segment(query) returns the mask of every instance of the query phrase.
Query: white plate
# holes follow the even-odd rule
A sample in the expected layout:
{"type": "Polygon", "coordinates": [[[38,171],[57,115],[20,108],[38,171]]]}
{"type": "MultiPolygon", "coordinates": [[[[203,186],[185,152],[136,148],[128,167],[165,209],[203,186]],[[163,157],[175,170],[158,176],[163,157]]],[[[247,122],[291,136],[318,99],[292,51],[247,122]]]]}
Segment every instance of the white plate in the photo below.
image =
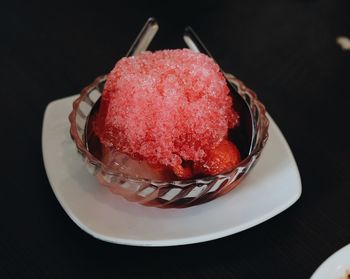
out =
{"type": "Polygon", "coordinates": [[[346,278],[344,277],[347,271],[350,272],[350,244],[347,245],[336,252],[323,262],[314,273],[311,278],[312,279],[339,279],[346,278]]]}
{"type": "Polygon", "coordinates": [[[208,203],[183,209],[162,209],[146,207],[126,201],[121,197],[112,194],[106,189],[98,184],[94,177],[89,174],[75,148],[69,134],[69,126],[68,115],[72,108],[72,103],[76,96],[66,98],[52,102],[47,106],[44,118],[42,137],[42,145],[44,162],[48,178],[52,188],[58,200],[71,219],[82,229],[96,238],[113,243],[141,246],[163,246],[180,245],[201,242],[216,239],[242,231],[265,221],[283,211],[293,204],[301,195],[301,182],[297,166],[287,143],[275,123],[271,120],[269,132],[270,136],[264,151],[257,165],[239,187],[227,194],[208,203]]]}

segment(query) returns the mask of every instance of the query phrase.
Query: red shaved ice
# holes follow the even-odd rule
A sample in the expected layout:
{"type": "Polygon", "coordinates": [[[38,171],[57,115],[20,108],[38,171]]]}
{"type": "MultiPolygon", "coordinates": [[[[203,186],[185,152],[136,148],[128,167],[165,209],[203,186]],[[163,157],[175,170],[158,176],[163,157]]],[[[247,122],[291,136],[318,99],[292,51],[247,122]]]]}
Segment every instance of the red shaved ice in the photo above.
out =
{"type": "MultiPolygon", "coordinates": [[[[228,129],[235,127],[238,123],[239,117],[232,107],[232,100],[224,77],[216,63],[206,55],[183,48],[183,50],[165,50],[153,52],[143,52],[136,56],[128,57],[120,59],[108,76],[105,86],[97,118],[94,124],[94,129],[102,144],[137,159],[146,161],[151,165],[158,165],[170,167],[178,177],[188,178],[192,175],[190,165],[201,165],[212,155],[211,151],[220,145],[223,140],[227,138],[228,129]]],[[[216,163],[215,169],[219,169],[216,163]]],[[[210,170],[205,171],[210,174],[210,170]]]]}

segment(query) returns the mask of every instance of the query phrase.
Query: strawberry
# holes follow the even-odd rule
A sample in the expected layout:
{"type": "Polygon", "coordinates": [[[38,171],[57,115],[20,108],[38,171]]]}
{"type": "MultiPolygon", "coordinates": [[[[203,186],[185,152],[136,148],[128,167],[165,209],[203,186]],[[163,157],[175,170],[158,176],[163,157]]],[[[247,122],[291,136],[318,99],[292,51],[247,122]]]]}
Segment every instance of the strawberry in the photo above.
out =
{"type": "Polygon", "coordinates": [[[193,162],[191,161],[185,161],[181,164],[171,168],[176,176],[182,179],[189,179],[193,177],[194,176],[193,167],[193,162]]]}
{"type": "Polygon", "coordinates": [[[238,149],[235,144],[226,139],[224,139],[217,147],[207,153],[207,155],[204,159],[204,162],[198,163],[195,164],[195,173],[200,173],[206,175],[215,175],[227,172],[232,170],[240,161],[240,154],[238,149]]]}
{"type": "MultiPolygon", "coordinates": [[[[231,171],[240,161],[240,154],[238,149],[235,144],[226,139],[224,139],[217,147],[207,152],[207,155],[202,162],[183,161],[181,165],[178,165],[171,167],[171,170],[176,177],[182,179],[191,179],[191,178],[203,175],[215,175],[231,171]]],[[[153,164],[151,165],[156,171],[161,171],[165,173],[167,171],[167,167],[162,165],[153,164]]]]}

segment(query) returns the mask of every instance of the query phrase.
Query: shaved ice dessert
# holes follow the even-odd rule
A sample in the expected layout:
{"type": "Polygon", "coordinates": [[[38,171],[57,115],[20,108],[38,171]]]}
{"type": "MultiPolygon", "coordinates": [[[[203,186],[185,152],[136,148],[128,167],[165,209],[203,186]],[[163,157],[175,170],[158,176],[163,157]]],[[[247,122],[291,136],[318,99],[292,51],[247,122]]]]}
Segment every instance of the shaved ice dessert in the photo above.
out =
{"type": "Polygon", "coordinates": [[[92,127],[102,146],[102,162],[113,167],[122,168],[123,160],[133,162],[129,167],[134,168],[131,172],[139,167],[158,174],[157,178],[172,179],[187,179],[215,175],[231,171],[240,161],[240,153],[236,146],[228,137],[228,131],[239,125],[239,116],[233,109],[233,100],[229,93],[225,78],[216,63],[206,55],[194,52],[188,49],[152,51],[143,52],[136,56],[121,58],[107,77],[98,112],[93,116],[92,127]]]}

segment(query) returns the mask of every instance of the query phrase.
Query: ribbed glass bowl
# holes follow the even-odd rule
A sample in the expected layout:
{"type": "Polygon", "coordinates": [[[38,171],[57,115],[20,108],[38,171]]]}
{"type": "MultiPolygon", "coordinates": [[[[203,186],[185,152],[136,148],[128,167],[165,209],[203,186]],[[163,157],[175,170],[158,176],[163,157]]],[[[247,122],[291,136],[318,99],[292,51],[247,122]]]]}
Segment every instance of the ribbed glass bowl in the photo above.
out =
{"type": "Polygon", "coordinates": [[[79,97],[73,102],[73,109],[69,116],[71,136],[76,145],[78,151],[82,156],[89,172],[95,175],[100,184],[107,187],[112,193],[120,195],[130,201],[139,203],[146,206],[161,207],[187,207],[210,201],[229,192],[239,184],[249,173],[258,160],[268,138],[268,130],[269,122],[266,116],[265,107],[257,98],[255,93],[244,85],[240,80],[227,73],[227,77],[235,86],[239,94],[245,98],[251,108],[254,118],[254,123],[257,132],[251,154],[242,161],[235,169],[228,173],[205,177],[196,179],[169,181],[157,181],[137,178],[111,169],[89,152],[86,136],[86,132],[89,116],[96,102],[100,99],[107,76],[100,76],[91,84],[84,88],[81,92],[79,97]]]}

